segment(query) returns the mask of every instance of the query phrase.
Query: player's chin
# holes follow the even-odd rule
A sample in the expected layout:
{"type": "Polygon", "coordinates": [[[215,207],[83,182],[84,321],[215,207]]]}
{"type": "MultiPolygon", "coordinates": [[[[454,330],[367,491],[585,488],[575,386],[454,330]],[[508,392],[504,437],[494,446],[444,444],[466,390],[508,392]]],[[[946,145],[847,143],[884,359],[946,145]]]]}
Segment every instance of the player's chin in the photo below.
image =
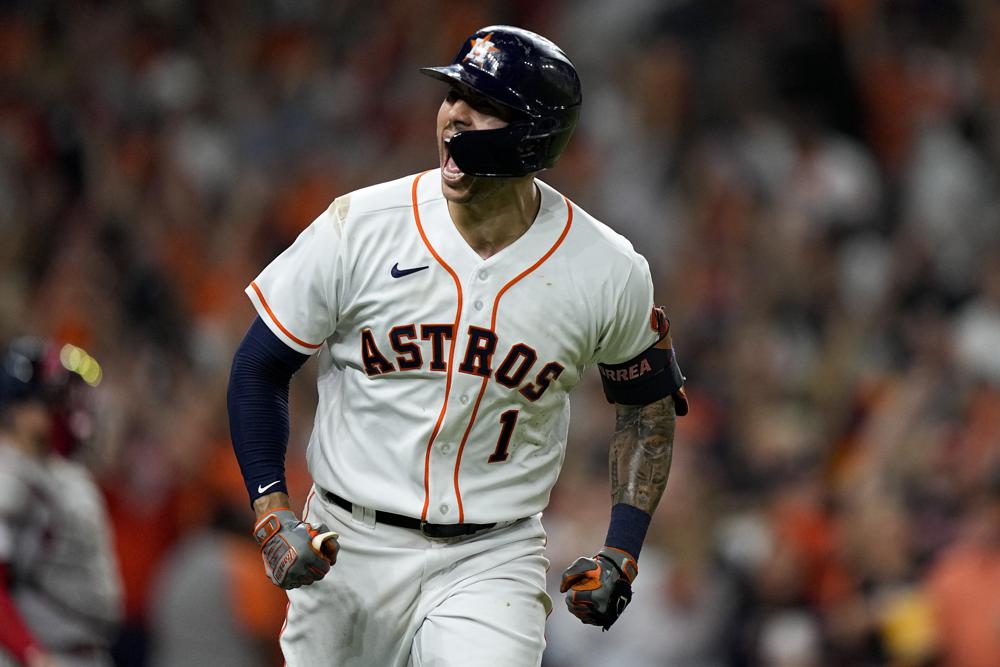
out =
{"type": "Polygon", "coordinates": [[[454,180],[448,178],[442,173],[441,181],[442,185],[442,192],[446,200],[456,203],[465,203],[471,200],[474,196],[474,190],[473,185],[474,177],[463,175],[461,179],[454,180]]]}

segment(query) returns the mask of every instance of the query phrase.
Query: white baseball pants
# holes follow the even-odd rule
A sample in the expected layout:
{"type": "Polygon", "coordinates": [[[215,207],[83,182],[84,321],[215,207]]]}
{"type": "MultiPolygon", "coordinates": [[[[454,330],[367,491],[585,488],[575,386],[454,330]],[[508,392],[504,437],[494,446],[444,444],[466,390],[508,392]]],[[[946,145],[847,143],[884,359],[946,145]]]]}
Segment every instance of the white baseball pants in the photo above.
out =
{"type": "Polygon", "coordinates": [[[428,538],[419,531],[374,523],[371,514],[351,513],[312,493],[307,501],[304,519],[314,525],[322,523],[341,535],[337,565],[318,583],[290,591],[286,624],[281,635],[281,647],[289,667],[538,667],[545,646],[544,625],[552,603],[544,588],[548,562],[544,555],[545,535],[539,515],[506,527],[470,536],[442,539],[428,538]]]}

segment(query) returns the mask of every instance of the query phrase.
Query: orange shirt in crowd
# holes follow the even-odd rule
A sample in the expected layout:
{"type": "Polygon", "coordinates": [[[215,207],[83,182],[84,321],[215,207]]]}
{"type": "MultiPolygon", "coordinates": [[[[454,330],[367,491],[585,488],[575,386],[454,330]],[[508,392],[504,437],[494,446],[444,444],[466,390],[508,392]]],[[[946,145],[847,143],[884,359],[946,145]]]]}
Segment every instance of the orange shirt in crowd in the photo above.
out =
{"type": "Polygon", "coordinates": [[[937,618],[940,649],[944,667],[997,667],[1000,663],[1000,549],[961,543],[945,552],[930,574],[930,592],[937,618]]]}

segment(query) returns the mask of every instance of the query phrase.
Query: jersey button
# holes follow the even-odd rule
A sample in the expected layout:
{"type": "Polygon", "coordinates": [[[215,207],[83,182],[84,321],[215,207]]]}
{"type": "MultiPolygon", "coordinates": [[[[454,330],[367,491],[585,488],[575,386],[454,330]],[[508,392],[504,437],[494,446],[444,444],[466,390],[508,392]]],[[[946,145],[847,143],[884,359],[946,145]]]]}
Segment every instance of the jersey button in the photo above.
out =
{"type": "Polygon", "coordinates": [[[473,305],[476,310],[482,310],[484,306],[482,300],[476,300],[473,305]]]}
{"type": "Polygon", "coordinates": [[[451,450],[451,446],[447,443],[442,443],[439,447],[440,452],[443,454],[447,455],[451,450]]]}
{"type": "Polygon", "coordinates": [[[468,404],[470,400],[470,398],[466,395],[461,395],[459,398],[460,403],[464,405],[468,404]]]}
{"type": "Polygon", "coordinates": [[[482,270],[478,272],[478,277],[479,279],[484,281],[488,278],[489,274],[487,270],[482,270]]]}
{"type": "Polygon", "coordinates": [[[439,511],[441,515],[447,515],[449,508],[448,504],[443,504],[439,506],[439,511]]]}

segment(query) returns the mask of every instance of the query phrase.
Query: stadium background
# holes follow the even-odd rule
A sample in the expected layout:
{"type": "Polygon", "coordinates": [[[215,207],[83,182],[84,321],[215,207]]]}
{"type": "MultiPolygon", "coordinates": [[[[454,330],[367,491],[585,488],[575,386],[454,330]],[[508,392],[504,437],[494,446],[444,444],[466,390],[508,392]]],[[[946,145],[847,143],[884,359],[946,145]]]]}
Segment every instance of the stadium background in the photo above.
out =
{"type": "MultiPolygon", "coordinates": [[[[610,634],[579,626],[560,603],[549,620],[546,667],[653,666],[1000,665],[1000,117],[1000,6],[977,0],[772,0],[377,3],[276,0],[265,2],[147,0],[142,2],[8,2],[0,12],[0,339],[31,331],[84,346],[102,363],[99,437],[89,455],[108,500],[126,592],[127,621],[115,650],[120,665],[224,664],[223,654],[243,652],[242,665],[279,665],[275,639],[284,612],[283,595],[266,583],[247,531],[251,517],[229,446],[224,396],[230,355],[254,313],[241,290],[335,195],[434,166],[433,118],[443,90],[416,73],[418,66],[448,62],[463,37],[484,23],[511,22],[551,36],[577,64],[585,87],[582,122],[559,166],[541,177],[626,235],[651,262],[659,300],[671,315],[694,409],[679,425],[673,472],[643,556],[634,605],[610,634]]],[[[606,452],[613,416],[593,375],[576,393],[569,455],[546,518],[552,576],[601,543],[608,513],[606,452]]],[[[289,465],[295,499],[301,503],[309,481],[301,463],[315,396],[309,368],[295,380],[289,465]]]]}

